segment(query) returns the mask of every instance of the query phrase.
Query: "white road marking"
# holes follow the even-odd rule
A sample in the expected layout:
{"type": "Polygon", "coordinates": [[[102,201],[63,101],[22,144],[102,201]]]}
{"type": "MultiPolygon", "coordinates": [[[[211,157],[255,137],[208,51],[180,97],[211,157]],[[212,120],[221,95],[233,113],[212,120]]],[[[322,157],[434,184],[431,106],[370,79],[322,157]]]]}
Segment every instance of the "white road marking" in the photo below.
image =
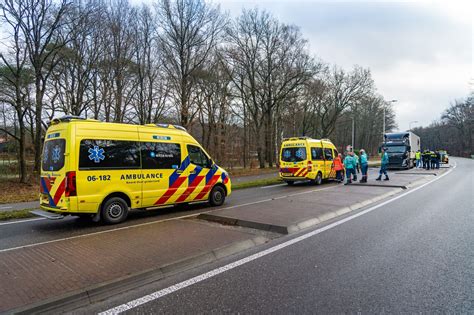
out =
{"type": "Polygon", "coordinates": [[[46,218],[35,218],[31,219],[24,219],[16,221],[12,221],[1,223],[0,222],[0,226],[5,225],[15,224],[22,223],[31,222],[33,221],[46,220],[46,218]]]}
{"type": "MultiPolygon", "coordinates": [[[[35,243],[8,248],[0,250],[0,253],[14,250],[22,248],[26,248],[31,247],[67,240],[75,239],[90,236],[108,233],[138,227],[154,224],[160,223],[172,220],[182,219],[197,216],[197,215],[214,211],[231,209],[272,201],[277,199],[290,197],[314,192],[329,189],[336,186],[330,186],[324,188],[305,191],[284,196],[266,199],[227,207],[216,209],[212,209],[205,211],[200,212],[182,216],[159,220],[128,226],[107,230],[63,238],[47,241],[35,243]]],[[[45,220],[45,217],[36,219],[17,221],[4,223],[0,223],[0,225],[5,224],[11,224],[23,222],[28,221],[41,220],[45,220]]]]}
{"type": "Polygon", "coordinates": [[[370,212],[416,191],[442,178],[450,173],[457,166],[455,165],[452,169],[431,181],[379,204],[340,220],[327,225],[323,227],[312,231],[285,242],[226,265],[189,279],[142,297],[129,302],[107,310],[103,312],[99,313],[99,315],[104,315],[119,314],[165,296],[172,293],[215,276],[267,255],[297,243],[347,222],[370,212]]]}
{"type": "Polygon", "coordinates": [[[281,183],[283,184],[279,184],[271,185],[260,187],[262,189],[272,188],[273,187],[284,186],[288,185],[285,183],[281,183]]]}

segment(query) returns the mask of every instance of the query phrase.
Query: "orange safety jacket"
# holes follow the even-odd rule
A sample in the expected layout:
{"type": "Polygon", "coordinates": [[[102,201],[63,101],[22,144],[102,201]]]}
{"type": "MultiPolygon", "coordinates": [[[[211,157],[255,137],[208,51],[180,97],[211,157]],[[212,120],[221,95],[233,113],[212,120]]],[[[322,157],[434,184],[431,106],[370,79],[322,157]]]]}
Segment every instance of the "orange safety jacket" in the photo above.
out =
{"type": "Polygon", "coordinates": [[[339,156],[335,158],[333,162],[333,166],[334,170],[338,171],[343,170],[343,165],[341,160],[339,156]]]}

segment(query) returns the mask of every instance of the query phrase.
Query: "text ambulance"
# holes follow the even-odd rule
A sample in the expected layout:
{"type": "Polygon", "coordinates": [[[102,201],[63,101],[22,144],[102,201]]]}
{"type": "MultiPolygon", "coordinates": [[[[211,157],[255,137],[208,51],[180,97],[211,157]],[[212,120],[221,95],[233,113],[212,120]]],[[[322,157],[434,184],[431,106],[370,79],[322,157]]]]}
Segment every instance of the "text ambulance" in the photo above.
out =
{"type": "Polygon", "coordinates": [[[318,140],[306,137],[285,138],[281,144],[280,157],[280,168],[279,172],[280,178],[290,185],[297,181],[308,180],[318,185],[321,184],[323,179],[334,178],[336,173],[333,170],[333,161],[338,153],[335,147],[331,141],[327,139],[318,140]]]}
{"type": "Polygon", "coordinates": [[[67,214],[83,216],[90,216],[109,224],[118,223],[126,219],[129,209],[158,207],[166,205],[199,201],[208,201],[215,206],[221,205],[231,192],[231,182],[226,171],[215,164],[198,142],[182,127],[167,124],[149,125],[144,126],[102,122],[69,116],[53,120],[46,134],[42,158],[40,210],[32,212],[50,218],[61,218],[67,214]]]}

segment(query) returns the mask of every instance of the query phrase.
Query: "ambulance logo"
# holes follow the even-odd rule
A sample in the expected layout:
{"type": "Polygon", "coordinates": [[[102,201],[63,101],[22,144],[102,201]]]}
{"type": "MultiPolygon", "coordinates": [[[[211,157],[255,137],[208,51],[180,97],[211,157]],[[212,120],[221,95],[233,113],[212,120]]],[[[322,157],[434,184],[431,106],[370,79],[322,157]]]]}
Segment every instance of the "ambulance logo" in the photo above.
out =
{"type": "Polygon", "coordinates": [[[60,159],[61,150],[59,146],[57,145],[53,148],[52,153],[52,159],[54,163],[57,163],[60,159]]]}
{"type": "Polygon", "coordinates": [[[90,153],[91,154],[87,157],[92,161],[92,160],[96,163],[100,163],[100,161],[105,159],[104,150],[98,146],[94,146],[93,148],[89,148],[88,153],[90,153]]]}

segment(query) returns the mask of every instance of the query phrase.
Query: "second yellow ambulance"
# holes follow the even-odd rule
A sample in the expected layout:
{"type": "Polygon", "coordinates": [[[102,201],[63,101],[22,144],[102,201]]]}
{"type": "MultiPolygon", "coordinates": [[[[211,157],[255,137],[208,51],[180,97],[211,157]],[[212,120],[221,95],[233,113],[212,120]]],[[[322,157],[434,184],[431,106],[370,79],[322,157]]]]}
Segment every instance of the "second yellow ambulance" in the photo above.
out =
{"type": "Polygon", "coordinates": [[[290,185],[294,184],[294,182],[300,181],[309,180],[315,184],[321,184],[324,179],[335,178],[335,173],[333,170],[333,161],[338,153],[333,143],[328,139],[318,140],[306,137],[294,137],[284,139],[281,146],[280,155],[280,168],[279,172],[280,178],[290,185]]]}

